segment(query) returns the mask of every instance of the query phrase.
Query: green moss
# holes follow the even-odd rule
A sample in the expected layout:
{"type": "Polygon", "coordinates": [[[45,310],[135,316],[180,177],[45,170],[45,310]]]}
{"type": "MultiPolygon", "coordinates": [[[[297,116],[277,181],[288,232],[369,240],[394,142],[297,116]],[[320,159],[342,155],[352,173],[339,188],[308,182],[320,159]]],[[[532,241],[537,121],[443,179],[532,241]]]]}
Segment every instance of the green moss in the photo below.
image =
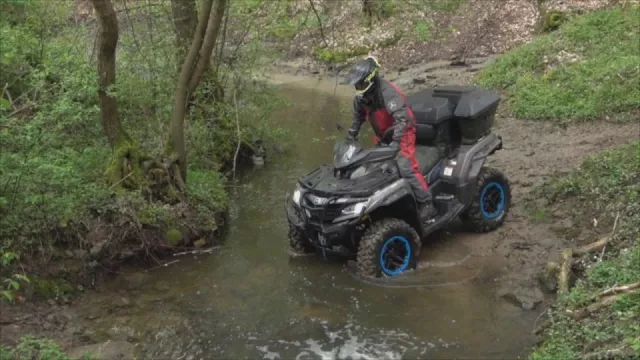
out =
{"type": "Polygon", "coordinates": [[[568,16],[564,13],[559,11],[552,11],[550,12],[545,12],[542,18],[541,26],[540,31],[544,33],[550,32],[556,30],[564,23],[568,20],[568,16]]]}
{"type": "Polygon", "coordinates": [[[640,56],[637,51],[640,34],[640,7],[635,7],[627,10],[615,9],[597,11],[570,18],[559,30],[548,34],[537,36],[532,42],[522,45],[499,58],[492,64],[479,73],[475,81],[483,87],[502,89],[508,94],[508,107],[517,116],[524,119],[565,122],[570,121],[582,121],[601,118],[607,115],[635,111],[640,107],[640,71],[637,65],[640,61],[640,56]]]}
{"type": "Polygon", "coordinates": [[[173,228],[168,230],[167,230],[165,234],[165,237],[167,241],[171,246],[175,246],[180,244],[183,240],[183,236],[180,230],[173,228]]]}
{"type": "Polygon", "coordinates": [[[32,279],[34,294],[38,297],[44,299],[54,299],[59,298],[62,296],[70,294],[74,292],[74,287],[70,283],[65,280],[61,279],[53,280],[47,280],[40,278],[32,279]]]}
{"type": "Polygon", "coordinates": [[[344,62],[351,58],[358,56],[366,55],[377,48],[382,48],[395,45],[403,36],[402,32],[396,31],[392,37],[382,40],[378,45],[364,46],[354,46],[345,50],[337,50],[335,51],[323,48],[315,48],[312,55],[318,60],[331,63],[339,63],[344,62]]]}

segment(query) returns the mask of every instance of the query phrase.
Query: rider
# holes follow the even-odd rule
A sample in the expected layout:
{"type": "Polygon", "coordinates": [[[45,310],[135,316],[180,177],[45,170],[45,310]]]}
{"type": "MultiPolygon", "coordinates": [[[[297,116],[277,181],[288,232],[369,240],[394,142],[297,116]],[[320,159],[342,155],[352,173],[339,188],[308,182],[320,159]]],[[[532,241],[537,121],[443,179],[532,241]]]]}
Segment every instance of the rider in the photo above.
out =
{"type": "Polygon", "coordinates": [[[401,176],[407,179],[412,188],[420,208],[420,216],[424,219],[434,218],[437,212],[433,205],[427,182],[419,169],[415,154],[416,128],[416,120],[411,108],[407,105],[405,96],[397,86],[389,81],[379,76],[380,65],[374,56],[369,56],[363,60],[357,62],[353,68],[347,75],[344,82],[355,87],[356,93],[353,104],[353,119],[352,124],[348,132],[351,139],[355,139],[364,121],[368,119],[375,134],[373,143],[378,144],[382,135],[388,128],[393,127],[394,132],[392,142],[388,145],[399,152],[396,158],[401,176]]]}

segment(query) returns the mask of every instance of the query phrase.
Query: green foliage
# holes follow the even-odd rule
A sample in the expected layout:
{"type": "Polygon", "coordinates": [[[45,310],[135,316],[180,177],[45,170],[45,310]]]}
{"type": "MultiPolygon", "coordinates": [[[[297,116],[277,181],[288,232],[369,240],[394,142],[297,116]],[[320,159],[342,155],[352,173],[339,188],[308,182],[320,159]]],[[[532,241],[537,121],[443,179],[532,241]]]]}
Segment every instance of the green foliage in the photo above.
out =
{"type": "Polygon", "coordinates": [[[370,52],[370,48],[363,46],[356,46],[352,48],[345,50],[338,50],[334,51],[326,49],[320,48],[315,48],[313,55],[319,60],[331,63],[337,63],[344,62],[349,59],[358,56],[366,55],[370,52]]]}
{"type": "MultiPolygon", "coordinates": [[[[30,359],[33,360],[71,360],[53,340],[37,338],[28,334],[22,338],[19,344],[12,348],[0,346],[0,360],[30,359]]],[[[86,356],[83,360],[89,360],[86,356]]]]}
{"type": "Polygon", "coordinates": [[[551,11],[544,14],[540,29],[541,32],[545,33],[557,30],[560,26],[568,20],[568,16],[564,13],[559,11],[551,11]]]}
{"type": "Polygon", "coordinates": [[[363,46],[354,46],[347,49],[331,50],[320,47],[314,49],[313,55],[316,59],[330,63],[341,63],[358,56],[366,55],[378,48],[383,48],[393,46],[401,39],[403,35],[401,32],[397,31],[391,37],[384,39],[378,44],[363,46]]]}
{"type": "Polygon", "coordinates": [[[477,81],[481,86],[504,89],[507,93],[509,106],[516,116],[526,119],[563,121],[596,119],[610,114],[637,110],[640,106],[640,67],[640,55],[637,50],[640,25],[640,8],[634,7],[627,10],[617,9],[597,11],[572,18],[556,32],[540,36],[501,57],[494,63],[478,74],[477,81]]]}
{"type": "Polygon", "coordinates": [[[414,31],[419,40],[423,41],[427,41],[431,40],[433,36],[432,33],[432,24],[430,21],[422,20],[418,20],[414,21],[414,31]]]}
{"type": "Polygon", "coordinates": [[[570,203],[573,208],[581,210],[573,216],[589,216],[592,210],[602,215],[619,212],[620,216],[616,232],[608,244],[602,261],[595,262],[588,267],[583,278],[579,279],[568,295],[560,298],[556,309],[551,311],[552,324],[544,334],[545,341],[529,356],[533,360],[565,358],[576,359],[581,357],[585,348],[590,348],[589,353],[627,346],[638,353],[638,334],[640,334],[640,325],[637,320],[640,313],[640,292],[621,295],[614,302],[600,311],[581,320],[576,320],[564,315],[566,309],[574,310],[589,305],[593,297],[608,288],[634,282],[640,280],[640,197],[638,165],[640,158],[640,141],[635,141],[630,144],[607,151],[586,160],[576,172],[564,178],[545,185],[546,192],[538,195],[546,195],[551,203],[570,203]]]}
{"type": "Polygon", "coordinates": [[[12,303],[15,297],[15,292],[19,290],[21,283],[30,284],[30,279],[25,275],[16,273],[12,273],[11,266],[13,262],[19,260],[19,255],[13,252],[5,251],[0,246],[0,280],[2,283],[0,286],[0,300],[7,300],[12,303]]]}
{"type": "MultiPolygon", "coordinates": [[[[117,187],[110,187],[104,173],[112,155],[99,120],[96,65],[93,29],[96,23],[71,24],[67,17],[75,3],[38,0],[25,3],[14,0],[11,14],[0,14],[0,83],[8,85],[0,103],[0,253],[19,253],[26,257],[62,246],[71,249],[90,246],[80,234],[91,230],[89,225],[95,220],[118,223],[112,230],[140,224],[163,231],[177,226],[182,220],[170,205],[150,202],[139,192],[124,193],[117,187]]],[[[220,172],[229,167],[239,141],[250,144],[255,136],[268,141],[288,136],[269,121],[271,112],[283,103],[274,88],[253,81],[253,73],[262,60],[259,41],[248,35],[246,40],[233,49],[233,62],[216,63],[194,95],[185,131],[189,163],[187,181],[190,211],[204,229],[215,230],[217,214],[227,208],[226,179],[220,172]],[[238,107],[234,104],[230,89],[236,92],[238,107]]],[[[154,156],[163,153],[166,145],[177,73],[174,29],[168,2],[151,7],[119,9],[120,37],[117,52],[117,84],[109,91],[118,99],[118,110],[123,126],[143,154],[154,156]]],[[[17,284],[13,265],[2,266],[0,281],[10,287],[0,295],[9,298],[17,284]]],[[[53,296],[67,292],[68,286],[39,281],[34,285],[37,291],[53,296]]],[[[230,22],[229,34],[236,34],[247,28],[247,22],[230,22]]],[[[250,1],[232,6],[232,13],[251,12],[250,1]]],[[[256,1],[256,6],[271,6],[272,2],[256,1]]]]}

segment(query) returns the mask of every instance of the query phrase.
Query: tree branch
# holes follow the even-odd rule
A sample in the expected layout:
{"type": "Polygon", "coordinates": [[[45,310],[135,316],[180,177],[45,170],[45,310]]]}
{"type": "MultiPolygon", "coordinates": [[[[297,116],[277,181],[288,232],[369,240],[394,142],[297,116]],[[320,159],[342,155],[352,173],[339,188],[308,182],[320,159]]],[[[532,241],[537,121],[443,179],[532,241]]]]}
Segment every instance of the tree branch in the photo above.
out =
{"type": "Polygon", "coordinates": [[[189,81],[188,90],[189,95],[193,93],[200,82],[202,76],[206,70],[209,64],[212,52],[215,46],[226,8],[227,0],[218,0],[214,16],[209,18],[206,34],[202,45],[197,63],[189,81]]]}

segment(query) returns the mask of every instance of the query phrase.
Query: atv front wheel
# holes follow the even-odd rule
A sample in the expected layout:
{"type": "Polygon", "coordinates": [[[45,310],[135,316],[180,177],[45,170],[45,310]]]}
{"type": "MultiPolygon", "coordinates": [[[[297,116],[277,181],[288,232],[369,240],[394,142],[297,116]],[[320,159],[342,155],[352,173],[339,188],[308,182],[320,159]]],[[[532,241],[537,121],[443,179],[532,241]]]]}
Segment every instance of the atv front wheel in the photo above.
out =
{"type": "Polygon", "coordinates": [[[417,257],[420,251],[420,240],[416,231],[407,223],[401,220],[392,218],[385,218],[375,223],[366,230],[360,242],[357,257],[357,265],[359,274],[366,277],[395,276],[411,268],[415,267],[417,257]]]}
{"type": "Polygon", "coordinates": [[[502,225],[510,209],[511,201],[511,194],[510,183],[504,174],[500,171],[496,169],[488,167],[483,167],[479,173],[477,185],[477,191],[473,202],[470,207],[461,218],[467,224],[476,232],[487,232],[495,230],[502,225]]]}
{"type": "Polygon", "coordinates": [[[299,230],[294,226],[290,225],[288,234],[290,249],[293,253],[298,254],[309,254],[314,252],[314,247],[310,244],[309,240],[305,237],[304,233],[299,230]]]}

